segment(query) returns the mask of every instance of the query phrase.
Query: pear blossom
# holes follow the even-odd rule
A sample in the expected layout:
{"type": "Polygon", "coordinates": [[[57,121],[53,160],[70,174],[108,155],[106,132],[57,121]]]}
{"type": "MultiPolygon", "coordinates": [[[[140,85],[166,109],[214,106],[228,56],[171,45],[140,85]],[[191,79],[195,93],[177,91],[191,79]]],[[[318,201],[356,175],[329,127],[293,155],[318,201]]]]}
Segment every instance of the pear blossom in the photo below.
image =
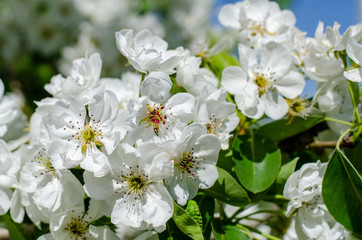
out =
{"type": "Polygon", "coordinates": [[[57,98],[66,99],[70,96],[76,97],[85,104],[89,103],[93,96],[97,94],[100,90],[100,78],[102,63],[101,59],[99,54],[95,53],[90,56],[91,57],[81,58],[73,61],[73,66],[69,75],[66,79],[60,74],[52,77],[50,84],[46,84],[44,88],[52,95],[57,98]]]}
{"type": "Polygon", "coordinates": [[[245,35],[246,40],[250,41],[250,45],[259,48],[263,45],[271,41],[278,42],[282,42],[288,39],[290,30],[294,25],[296,21],[294,14],[289,10],[280,10],[279,6],[277,3],[266,0],[246,0],[232,4],[227,4],[222,7],[219,13],[218,18],[222,25],[238,30],[240,30],[242,35],[245,35]]]}
{"type": "Polygon", "coordinates": [[[117,97],[118,103],[118,107],[120,110],[123,109],[127,110],[127,106],[129,101],[132,99],[137,99],[139,96],[139,91],[141,79],[141,75],[137,75],[136,73],[128,72],[122,74],[121,79],[111,78],[103,78],[101,79],[101,83],[106,91],[112,91],[117,97]]]}
{"type": "Polygon", "coordinates": [[[355,41],[351,40],[348,44],[346,49],[347,51],[348,56],[358,65],[359,65],[359,68],[349,69],[351,70],[344,71],[343,75],[349,80],[355,82],[362,82],[362,46],[361,44],[357,44],[355,41]]]}
{"type": "Polygon", "coordinates": [[[96,226],[90,223],[97,220],[102,216],[98,209],[99,209],[99,203],[91,199],[89,208],[87,212],[85,211],[83,203],[75,207],[64,210],[65,211],[58,212],[52,215],[49,228],[50,229],[50,233],[40,236],[37,240],[50,240],[57,239],[64,240],[68,239],[75,240],[89,239],[94,240],[108,239],[115,240],[119,238],[106,226],[96,226]]]}
{"type": "Polygon", "coordinates": [[[62,159],[51,158],[49,155],[50,150],[47,149],[43,146],[39,145],[34,147],[30,147],[22,150],[22,158],[27,158],[33,154],[33,158],[24,165],[20,173],[20,179],[21,191],[23,191],[31,194],[32,199],[35,205],[39,209],[46,209],[50,212],[53,212],[57,210],[61,207],[66,208],[66,207],[76,203],[76,200],[81,199],[85,195],[81,184],[77,178],[67,169],[63,165],[62,159]]]}
{"type": "Polygon", "coordinates": [[[273,119],[281,119],[288,111],[288,105],[283,96],[287,98],[292,99],[300,95],[305,85],[305,81],[302,75],[294,68],[291,53],[284,47],[275,43],[270,43],[261,48],[261,57],[259,63],[257,53],[249,48],[239,44],[239,56],[241,67],[233,66],[225,68],[222,74],[221,83],[224,88],[230,93],[234,95],[237,106],[246,116],[253,118],[260,118],[264,113],[269,117],[273,119]]]}
{"type": "Polygon", "coordinates": [[[159,37],[154,35],[148,30],[142,30],[138,32],[134,37],[133,34],[133,30],[128,29],[124,29],[116,33],[117,46],[119,50],[128,60],[137,71],[145,73],[155,71],[159,71],[164,72],[167,74],[171,74],[175,72],[174,68],[176,67],[178,63],[182,60],[184,52],[182,46],[174,50],[167,50],[168,43],[159,37]]]}
{"type": "Polygon", "coordinates": [[[176,78],[177,84],[183,87],[190,93],[195,96],[199,96],[203,88],[205,87],[211,92],[217,90],[218,83],[217,79],[212,72],[205,68],[200,68],[201,62],[201,58],[192,56],[187,56],[177,67],[177,73],[176,78]]]}
{"type": "Polygon", "coordinates": [[[295,232],[299,239],[303,238],[308,239],[348,239],[349,233],[341,225],[337,223],[329,213],[322,199],[322,186],[323,176],[327,166],[327,163],[322,163],[318,161],[315,163],[309,163],[305,164],[288,178],[284,188],[283,196],[287,199],[290,199],[287,206],[286,217],[296,213],[294,225],[295,232]]]}
{"type": "Polygon", "coordinates": [[[170,97],[169,97],[172,84],[170,79],[165,73],[159,72],[153,72],[145,79],[141,85],[141,97],[134,101],[130,101],[128,108],[130,115],[127,121],[128,129],[127,142],[146,141],[155,141],[160,143],[168,139],[172,138],[175,134],[174,130],[186,125],[192,120],[192,110],[195,103],[195,99],[191,94],[185,93],[178,93],[170,97]]]}
{"type": "Polygon", "coordinates": [[[139,145],[137,149],[127,144],[120,144],[114,152],[109,157],[111,168],[111,172],[103,177],[97,178],[87,172],[84,173],[85,188],[87,194],[91,197],[98,200],[104,200],[103,209],[106,215],[111,216],[112,223],[117,224],[121,223],[137,229],[146,229],[152,227],[159,231],[164,230],[166,222],[172,217],[173,211],[173,204],[172,199],[161,181],[172,173],[172,165],[168,154],[164,151],[155,143],[150,142],[139,145]]]}
{"type": "Polygon", "coordinates": [[[323,22],[319,22],[319,23],[316,29],[314,38],[306,38],[306,53],[301,58],[303,64],[302,69],[310,79],[320,82],[326,82],[330,79],[334,78],[342,74],[344,69],[343,64],[341,59],[336,57],[334,52],[337,50],[343,50],[349,35],[347,31],[345,37],[340,36],[339,31],[339,25],[336,23],[332,30],[331,26],[327,28],[323,34],[324,26],[323,22]],[[337,46],[333,45],[337,43],[337,46]]]}
{"type": "Polygon", "coordinates": [[[226,97],[227,93],[225,89],[221,88],[213,92],[209,92],[205,87],[202,92],[195,105],[194,112],[194,122],[200,123],[207,127],[207,133],[213,134],[217,136],[221,143],[221,149],[226,150],[229,146],[229,139],[231,136],[230,132],[234,130],[240,121],[235,112],[235,104],[226,101],[226,97]]]}
{"type": "Polygon", "coordinates": [[[199,188],[204,189],[209,188],[214,184],[218,177],[218,173],[216,165],[220,148],[220,143],[217,137],[211,134],[207,134],[207,130],[206,127],[198,123],[193,123],[185,128],[179,137],[175,140],[166,142],[165,146],[170,155],[170,159],[174,165],[172,176],[168,177],[165,182],[166,185],[173,198],[181,205],[185,205],[188,199],[191,199],[195,197],[199,188]]]}
{"type": "Polygon", "coordinates": [[[64,165],[68,168],[80,165],[85,170],[92,172],[97,176],[105,175],[109,170],[107,157],[104,152],[111,154],[121,140],[125,137],[126,131],[123,126],[123,122],[127,116],[119,114],[118,109],[118,102],[116,96],[111,92],[107,91],[100,95],[96,95],[87,109],[83,104],[73,97],[69,97],[69,103],[64,101],[57,101],[50,115],[45,120],[47,126],[52,136],[56,142],[53,155],[57,155],[59,149],[68,148],[65,158],[67,163],[64,165]]]}
{"type": "Polygon", "coordinates": [[[7,144],[0,138],[0,151],[1,155],[0,164],[0,215],[4,214],[10,209],[12,200],[13,192],[12,188],[16,187],[18,183],[17,178],[18,171],[20,170],[21,165],[20,158],[15,154],[9,151],[7,144]]]}
{"type": "Polygon", "coordinates": [[[4,95],[5,89],[4,85],[1,79],[0,80],[0,137],[4,137],[7,132],[8,132],[10,125],[14,123],[14,121],[22,122],[24,121],[20,119],[25,115],[20,111],[19,107],[20,108],[17,104],[15,99],[8,95],[8,94],[4,95]]]}

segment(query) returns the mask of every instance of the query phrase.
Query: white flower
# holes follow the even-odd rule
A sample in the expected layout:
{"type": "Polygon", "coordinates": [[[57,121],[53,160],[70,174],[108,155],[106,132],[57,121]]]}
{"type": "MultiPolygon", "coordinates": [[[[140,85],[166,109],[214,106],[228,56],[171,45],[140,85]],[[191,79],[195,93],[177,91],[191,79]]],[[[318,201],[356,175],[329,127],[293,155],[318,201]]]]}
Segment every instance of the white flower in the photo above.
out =
{"type": "Polygon", "coordinates": [[[52,159],[49,155],[49,151],[42,145],[35,147],[26,149],[24,148],[21,153],[23,159],[28,161],[21,170],[20,177],[21,191],[32,194],[32,200],[36,207],[40,210],[44,208],[49,212],[53,212],[59,209],[60,207],[65,208],[74,204],[79,200],[82,200],[84,193],[81,183],[79,181],[68,169],[64,168],[63,163],[61,159],[52,159]],[[32,154],[33,156],[30,161],[28,159],[32,154]]]}
{"type": "Polygon", "coordinates": [[[362,82],[362,46],[361,44],[357,44],[355,41],[351,40],[348,44],[346,49],[347,51],[348,56],[357,64],[359,65],[359,68],[355,68],[350,70],[345,71],[343,74],[346,78],[354,82],[362,82]]]}
{"type": "Polygon", "coordinates": [[[4,85],[1,79],[0,80],[0,137],[3,137],[8,133],[10,125],[14,123],[14,121],[16,121],[20,122],[23,115],[19,109],[19,107],[18,107],[15,99],[8,95],[4,95],[4,85]]]}
{"type": "Polygon", "coordinates": [[[87,239],[94,240],[99,239],[97,240],[109,239],[113,240],[118,239],[116,235],[107,227],[99,226],[92,225],[91,223],[101,217],[99,210],[99,203],[95,201],[91,200],[89,208],[87,212],[85,212],[84,206],[67,209],[61,212],[52,215],[49,228],[52,233],[45,234],[38,238],[38,240],[47,240],[51,239],[62,240],[78,240],[87,239]]]}
{"type": "Polygon", "coordinates": [[[195,114],[194,117],[194,121],[202,124],[206,127],[208,133],[216,135],[219,139],[221,143],[221,148],[224,150],[228,149],[229,145],[229,138],[233,135],[229,134],[236,128],[240,121],[235,112],[235,104],[226,101],[226,97],[227,93],[225,89],[221,87],[218,91],[210,92],[205,87],[196,103],[194,110],[195,114]]]}
{"type": "Polygon", "coordinates": [[[283,195],[285,198],[290,199],[285,216],[290,216],[296,212],[295,220],[294,224],[295,232],[299,239],[318,239],[322,240],[337,239],[346,239],[349,234],[344,228],[337,223],[329,213],[323,201],[321,192],[322,190],[322,186],[323,176],[327,166],[327,163],[318,162],[305,164],[298,170],[289,177],[285,185],[283,195]]]}
{"type": "Polygon", "coordinates": [[[238,107],[246,116],[253,118],[260,118],[264,113],[269,117],[273,119],[281,119],[288,111],[288,104],[282,96],[292,99],[298,96],[303,90],[305,83],[303,76],[293,68],[293,58],[290,52],[284,47],[275,43],[269,43],[261,48],[261,57],[259,63],[257,53],[248,48],[243,45],[239,44],[239,54],[240,62],[242,67],[233,66],[225,68],[222,75],[221,82],[222,86],[229,92],[235,96],[235,100],[238,107]]]}
{"type": "MultiPolygon", "coordinates": [[[[319,22],[315,32],[315,38],[307,38],[306,43],[306,53],[300,57],[303,64],[302,68],[308,77],[313,80],[320,82],[325,82],[338,76],[342,74],[343,70],[343,64],[341,59],[336,57],[334,51],[337,50],[333,44],[339,44],[337,41],[332,39],[337,37],[339,26],[335,25],[333,29],[328,27],[325,34],[323,34],[324,25],[323,22],[319,22]]],[[[340,50],[345,48],[340,46],[340,50]]],[[[344,43],[340,43],[340,44],[345,45],[344,43]]],[[[338,41],[339,42],[343,40],[338,41]]]]}
{"type": "Polygon", "coordinates": [[[151,141],[162,142],[174,135],[175,126],[183,126],[188,124],[192,119],[192,112],[195,102],[194,98],[191,94],[185,93],[178,93],[169,98],[168,97],[172,84],[170,79],[166,74],[159,72],[152,72],[144,81],[141,86],[141,93],[146,95],[134,101],[130,101],[128,108],[130,116],[127,122],[129,126],[129,132],[127,136],[127,141],[133,144],[137,141],[151,141]]]}
{"type": "Polygon", "coordinates": [[[59,98],[66,99],[70,96],[76,97],[81,101],[86,104],[91,100],[93,96],[97,94],[100,90],[100,82],[99,80],[101,72],[102,62],[99,54],[94,53],[88,58],[81,58],[73,61],[73,66],[71,70],[70,75],[66,78],[62,77],[60,74],[52,77],[50,84],[46,84],[44,88],[51,94],[55,97],[59,98]]]}
{"type": "Polygon", "coordinates": [[[184,48],[180,47],[174,50],[167,50],[168,43],[159,37],[157,36],[153,36],[149,30],[140,30],[133,38],[133,30],[124,29],[116,33],[117,46],[119,50],[128,60],[136,70],[145,73],[155,71],[159,71],[164,72],[167,74],[171,74],[175,72],[174,69],[183,57],[183,49],[184,48]]]}
{"type": "Polygon", "coordinates": [[[293,173],[288,179],[285,185],[283,194],[285,198],[290,199],[287,210],[286,215],[289,216],[304,204],[310,203],[311,204],[315,202],[318,203],[322,203],[321,192],[321,186],[323,177],[327,164],[319,161],[316,163],[312,163],[304,164],[301,169],[293,173]]]}
{"type": "Polygon", "coordinates": [[[15,187],[17,184],[17,175],[21,167],[21,164],[20,159],[18,155],[11,152],[10,151],[7,144],[1,139],[0,140],[0,156],[1,154],[0,163],[0,187],[11,188],[11,187],[15,187]]]}
{"type": "Polygon", "coordinates": [[[65,160],[69,162],[64,164],[68,168],[79,165],[87,171],[93,172],[97,176],[105,175],[109,170],[107,157],[104,152],[111,153],[125,135],[126,131],[123,127],[123,120],[126,116],[119,115],[118,106],[118,102],[116,96],[111,92],[106,91],[101,95],[96,95],[87,108],[75,98],[69,97],[69,103],[62,101],[57,101],[50,115],[46,118],[45,122],[51,133],[55,141],[59,141],[54,149],[54,153],[49,153],[52,155],[57,154],[59,149],[67,149],[65,160]]]}
{"type": "Polygon", "coordinates": [[[112,91],[117,97],[118,103],[118,107],[120,110],[123,109],[127,109],[128,102],[132,99],[137,99],[139,96],[139,91],[141,79],[141,75],[135,73],[129,72],[127,72],[122,74],[121,81],[120,79],[112,78],[105,78],[101,79],[101,83],[106,91],[112,91]]]}
{"type": "Polygon", "coordinates": [[[209,92],[214,92],[217,88],[218,80],[211,71],[205,68],[200,68],[201,59],[193,56],[187,56],[177,67],[177,73],[176,78],[177,84],[183,87],[190,93],[195,96],[199,96],[203,88],[206,87],[209,92]]]}
{"type": "Polygon", "coordinates": [[[169,191],[175,200],[181,205],[185,205],[188,199],[191,199],[196,196],[199,188],[204,189],[209,188],[214,184],[218,177],[218,174],[216,166],[220,149],[220,143],[217,137],[211,134],[207,134],[207,130],[206,127],[198,123],[193,123],[185,128],[181,135],[176,140],[167,142],[165,144],[165,148],[169,153],[174,166],[173,175],[166,179],[165,183],[169,191]]]}
{"type": "Polygon", "coordinates": [[[247,0],[233,4],[227,4],[223,6],[219,13],[218,18],[222,25],[241,31],[243,35],[244,31],[247,35],[247,40],[251,40],[251,45],[259,47],[266,43],[271,41],[280,42],[287,40],[289,31],[294,25],[296,21],[293,13],[288,10],[280,10],[279,6],[277,3],[266,0],[247,0]]]}
{"type": "Polygon", "coordinates": [[[127,144],[121,144],[112,155],[109,156],[112,173],[100,178],[96,178],[91,174],[85,172],[84,176],[85,184],[85,188],[88,195],[97,200],[106,200],[103,208],[106,215],[111,215],[111,219],[112,223],[117,224],[121,223],[139,229],[143,229],[151,227],[156,229],[163,230],[166,222],[170,219],[173,213],[173,204],[172,199],[161,180],[171,175],[172,167],[171,161],[169,161],[169,155],[154,143],[150,142],[141,145],[136,149],[127,144]]]}

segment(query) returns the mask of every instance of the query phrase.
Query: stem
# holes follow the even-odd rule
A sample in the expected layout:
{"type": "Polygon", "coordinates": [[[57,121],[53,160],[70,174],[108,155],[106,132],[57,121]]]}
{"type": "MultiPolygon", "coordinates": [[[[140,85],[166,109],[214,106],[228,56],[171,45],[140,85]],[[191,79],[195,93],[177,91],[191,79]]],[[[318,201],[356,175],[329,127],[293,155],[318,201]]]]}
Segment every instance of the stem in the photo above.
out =
{"type": "Polygon", "coordinates": [[[340,147],[341,143],[346,135],[353,129],[350,128],[346,130],[339,138],[336,145],[336,149],[340,151],[340,147]]]}
{"type": "Polygon", "coordinates": [[[141,83],[144,81],[146,74],[147,73],[140,73],[142,74],[141,79],[141,83]]]}
{"type": "Polygon", "coordinates": [[[352,123],[338,119],[328,117],[324,117],[325,122],[326,121],[330,121],[342,124],[347,125],[352,127],[353,125],[353,123],[352,123]]]}
{"type": "MultiPolygon", "coordinates": [[[[244,226],[240,224],[237,224],[236,227],[237,227],[245,234],[253,238],[253,239],[257,239],[251,232],[249,229],[244,226]]],[[[268,234],[263,233],[259,232],[261,231],[255,230],[258,231],[258,235],[259,234],[267,238],[267,239],[274,240],[281,240],[281,239],[268,234]]]]}
{"type": "Polygon", "coordinates": [[[275,194],[277,195],[267,196],[262,199],[268,201],[273,200],[277,200],[290,201],[286,199],[282,196],[284,195],[279,194],[275,194]]]}
{"type": "Polygon", "coordinates": [[[311,143],[306,146],[306,149],[317,148],[335,148],[337,143],[337,141],[316,141],[311,143]]]}
{"type": "MultiPolygon", "coordinates": [[[[268,213],[280,215],[285,216],[283,211],[279,210],[270,210],[266,209],[264,210],[260,210],[250,214],[244,216],[239,218],[235,218],[235,219],[237,222],[245,218],[247,218],[253,215],[261,213],[268,213]]],[[[263,221],[260,219],[255,219],[258,221],[263,221]]]]}

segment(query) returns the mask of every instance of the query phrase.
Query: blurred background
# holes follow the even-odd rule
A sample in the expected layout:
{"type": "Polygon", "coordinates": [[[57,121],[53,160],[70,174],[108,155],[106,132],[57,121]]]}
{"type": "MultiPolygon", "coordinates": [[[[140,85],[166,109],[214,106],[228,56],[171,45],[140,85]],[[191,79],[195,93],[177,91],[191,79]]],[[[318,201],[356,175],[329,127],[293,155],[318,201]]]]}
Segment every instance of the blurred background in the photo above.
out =
{"type": "MultiPolygon", "coordinates": [[[[0,0],[0,77],[5,84],[6,91],[11,91],[22,96],[22,104],[26,113],[30,115],[36,106],[33,102],[48,96],[43,86],[50,81],[51,77],[59,73],[67,76],[72,65],[72,60],[89,55],[95,52],[100,52],[103,61],[102,72],[102,77],[118,77],[127,70],[126,61],[117,50],[114,33],[125,28],[131,28],[137,30],[148,28],[155,34],[164,38],[169,44],[169,48],[183,46],[196,52],[208,44],[205,39],[216,39],[222,33],[222,28],[218,22],[217,17],[218,12],[224,4],[237,2],[233,0],[123,0],[50,0],[0,0]]],[[[291,9],[297,17],[297,27],[306,32],[312,37],[319,20],[323,21],[326,26],[333,25],[335,20],[341,24],[341,33],[345,32],[348,26],[361,22],[361,0],[320,0],[316,1],[294,0],[278,0],[282,9],[291,9]]],[[[305,93],[309,95],[313,93],[314,84],[308,84],[305,93]]]]}

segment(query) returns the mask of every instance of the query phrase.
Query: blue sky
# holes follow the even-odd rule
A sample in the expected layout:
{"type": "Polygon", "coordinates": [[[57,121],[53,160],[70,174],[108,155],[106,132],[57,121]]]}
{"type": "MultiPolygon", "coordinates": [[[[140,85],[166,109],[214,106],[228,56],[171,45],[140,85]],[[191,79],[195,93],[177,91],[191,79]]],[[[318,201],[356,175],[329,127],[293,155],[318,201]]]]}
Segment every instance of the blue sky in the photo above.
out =
{"type": "Polygon", "coordinates": [[[326,27],[327,25],[333,26],[334,22],[336,21],[341,24],[341,32],[343,33],[350,25],[354,25],[361,22],[360,13],[361,15],[361,0],[295,0],[291,0],[291,9],[294,13],[296,17],[297,21],[297,27],[303,31],[307,32],[309,36],[314,36],[314,32],[319,20],[323,21],[326,27]]]}
{"type": "MultiPolygon", "coordinates": [[[[314,37],[314,33],[319,21],[324,22],[324,26],[332,26],[336,20],[341,25],[340,32],[343,33],[348,27],[348,26],[357,24],[362,21],[362,0],[291,0],[290,10],[295,14],[297,21],[296,25],[301,31],[307,32],[307,36],[314,37]]],[[[302,95],[312,96],[316,88],[316,83],[312,81],[308,81],[304,92],[302,95]]],[[[218,11],[224,4],[238,2],[235,0],[216,0],[216,17],[218,11]]]]}

